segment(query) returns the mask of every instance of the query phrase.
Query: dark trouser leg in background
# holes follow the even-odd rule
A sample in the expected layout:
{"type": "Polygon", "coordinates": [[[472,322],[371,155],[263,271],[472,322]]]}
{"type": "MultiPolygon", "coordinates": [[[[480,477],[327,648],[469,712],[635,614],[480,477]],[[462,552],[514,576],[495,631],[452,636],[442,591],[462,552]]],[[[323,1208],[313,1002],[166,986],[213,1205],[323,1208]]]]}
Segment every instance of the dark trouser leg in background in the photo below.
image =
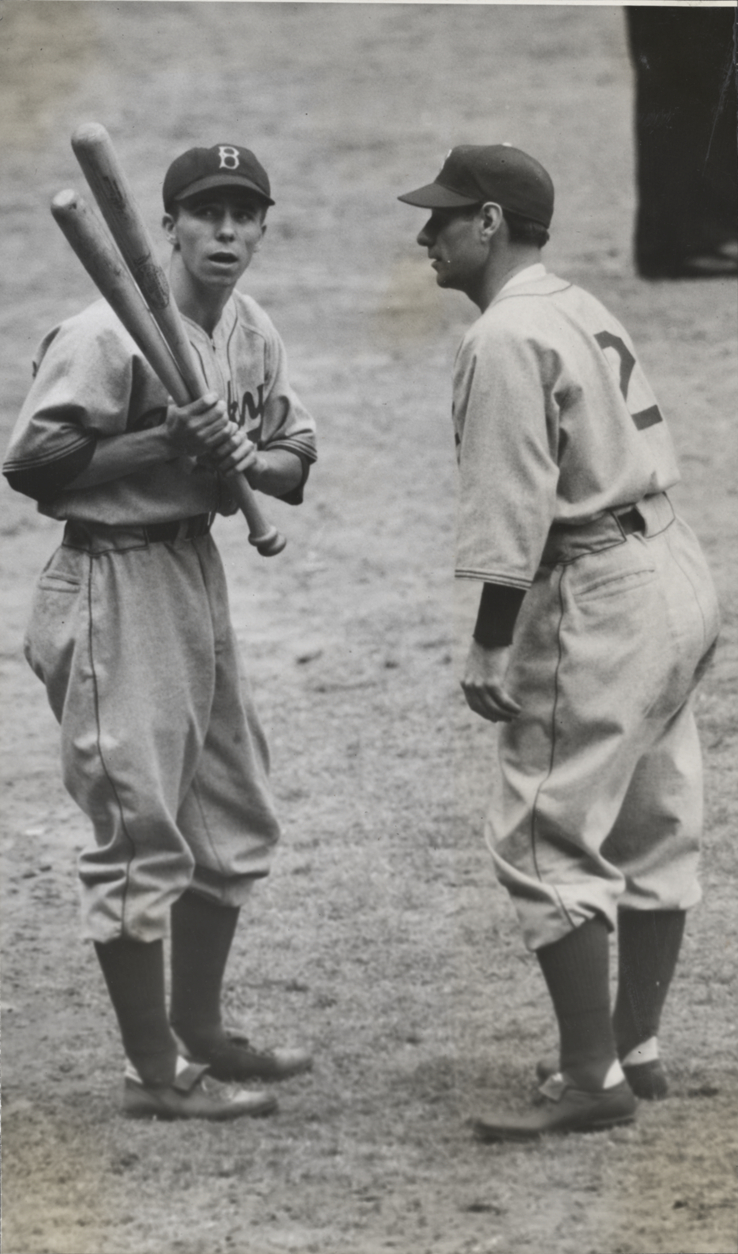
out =
{"type": "Polygon", "coordinates": [[[719,9],[698,12],[693,7],[653,6],[626,6],[629,41],[635,74],[635,114],[638,204],[635,238],[636,261],[640,274],[652,278],[704,277],[736,273],[736,244],[738,240],[738,182],[735,157],[736,96],[733,42],[734,11],[719,9]]]}
{"type": "Polygon", "coordinates": [[[177,1045],[169,1026],[166,1009],[163,942],[144,943],[122,937],[104,944],[96,943],[95,948],[118,1020],[126,1054],[146,1085],[168,1085],[174,1080],[177,1057],[177,1045]]]}

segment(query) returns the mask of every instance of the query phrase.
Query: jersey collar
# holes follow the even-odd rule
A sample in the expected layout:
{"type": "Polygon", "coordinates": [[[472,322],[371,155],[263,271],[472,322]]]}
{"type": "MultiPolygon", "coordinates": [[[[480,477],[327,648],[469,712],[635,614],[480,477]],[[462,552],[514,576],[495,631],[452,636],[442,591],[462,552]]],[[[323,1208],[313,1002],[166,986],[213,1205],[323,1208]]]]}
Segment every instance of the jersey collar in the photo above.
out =
{"type": "Polygon", "coordinates": [[[507,294],[509,290],[520,285],[539,280],[543,278],[547,273],[545,265],[541,262],[531,265],[515,273],[503,286],[499,291],[495,299],[499,299],[503,294],[507,294]]]}

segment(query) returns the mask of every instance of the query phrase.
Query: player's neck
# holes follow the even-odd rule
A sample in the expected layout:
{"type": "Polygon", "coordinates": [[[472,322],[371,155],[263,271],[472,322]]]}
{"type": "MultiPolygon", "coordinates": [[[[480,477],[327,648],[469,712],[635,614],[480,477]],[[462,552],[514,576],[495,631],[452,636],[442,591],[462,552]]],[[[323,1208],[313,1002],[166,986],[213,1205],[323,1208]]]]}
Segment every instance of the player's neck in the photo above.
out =
{"type": "Polygon", "coordinates": [[[175,301],[181,313],[200,326],[207,334],[212,335],[219,322],[225,307],[232,294],[234,286],[220,287],[212,287],[199,283],[184,267],[173,264],[170,273],[170,286],[175,301]]]}
{"type": "Polygon", "coordinates": [[[483,314],[509,280],[517,273],[541,261],[541,252],[539,248],[527,245],[514,245],[506,248],[498,253],[492,252],[489,257],[487,265],[480,279],[478,290],[469,296],[483,314]]]}

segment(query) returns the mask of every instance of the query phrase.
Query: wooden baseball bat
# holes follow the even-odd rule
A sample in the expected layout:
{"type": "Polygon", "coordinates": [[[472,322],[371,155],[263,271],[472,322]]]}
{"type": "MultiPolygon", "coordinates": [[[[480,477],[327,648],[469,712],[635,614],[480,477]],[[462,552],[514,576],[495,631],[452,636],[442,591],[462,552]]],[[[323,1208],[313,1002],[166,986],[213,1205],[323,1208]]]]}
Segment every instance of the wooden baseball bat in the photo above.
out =
{"type": "MultiPolygon", "coordinates": [[[[72,137],[72,147],[110,231],[169,348],[187,388],[189,400],[197,399],[209,389],[191,345],[179,311],[171,294],[167,275],[158,261],[154,244],[108,133],[101,124],[87,123],[78,127],[72,137]]],[[[254,493],[245,477],[236,472],[226,476],[229,487],[248,522],[251,542],[265,556],[277,555],[285,547],[286,539],[266,521],[254,493]]]]}
{"type": "Polygon", "coordinates": [[[100,219],[92,212],[82,196],[71,190],[63,190],[54,197],[51,204],[52,215],[95,284],[138,346],[177,405],[190,404],[191,397],[171,354],[155,325],[141,294],[100,219]]]}

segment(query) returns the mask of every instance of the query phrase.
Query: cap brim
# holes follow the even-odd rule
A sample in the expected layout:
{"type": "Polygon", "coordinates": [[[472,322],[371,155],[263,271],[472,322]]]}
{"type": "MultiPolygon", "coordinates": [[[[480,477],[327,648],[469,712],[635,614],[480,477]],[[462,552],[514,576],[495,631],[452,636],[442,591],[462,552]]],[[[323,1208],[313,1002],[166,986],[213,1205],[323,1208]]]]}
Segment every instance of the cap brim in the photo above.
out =
{"type": "Polygon", "coordinates": [[[197,180],[172,198],[175,202],[188,199],[201,192],[221,187],[230,187],[237,188],[243,191],[250,192],[257,196],[267,205],[272,205],[276,203],[258,187],[245,177],[222,174],[216,174],[197,180]]]}
{"type": "Polygon", "coordinates": [[[480,203],[479,198],[472,198],[453,191],[434,182],[397,198],[401,201],[419,207],[432,209],[466,207],[480,203]]]}

